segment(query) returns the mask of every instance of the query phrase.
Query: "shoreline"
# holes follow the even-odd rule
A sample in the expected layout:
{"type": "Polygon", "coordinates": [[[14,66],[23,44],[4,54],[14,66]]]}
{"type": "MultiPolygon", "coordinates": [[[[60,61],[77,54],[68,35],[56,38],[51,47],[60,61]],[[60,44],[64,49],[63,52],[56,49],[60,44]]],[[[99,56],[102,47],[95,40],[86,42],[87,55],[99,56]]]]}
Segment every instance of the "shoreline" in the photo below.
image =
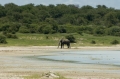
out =
{"type": "Polygon", "coordinates": [[[46,49],[53,50],[120,50],[120,45],[115,45],[117,46],[84,46],[74,47],[68,48],[64,47],[63,49],[59,48],[56,46],[10,46],[0,47],[0,50],[42,50],[46,49]]]}

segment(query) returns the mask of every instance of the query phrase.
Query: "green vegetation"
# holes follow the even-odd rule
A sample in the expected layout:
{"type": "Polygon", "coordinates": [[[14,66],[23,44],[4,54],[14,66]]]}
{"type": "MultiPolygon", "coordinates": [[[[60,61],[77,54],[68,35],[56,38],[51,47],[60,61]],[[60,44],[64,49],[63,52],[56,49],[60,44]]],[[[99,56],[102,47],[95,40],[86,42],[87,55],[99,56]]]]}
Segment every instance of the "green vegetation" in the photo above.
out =
{"type": "MultiPolygon", "coordinates": [[[[26,76],[25,75],[24,79],[49,79],[43,74],[41,75],[39,74],[32,74],[34,75],[26,76]],[[45,77],[46,78],[44,78],[44,77],[45,77]]],[[[59,78],[54,78],[55,79],[69,79],[67,78],[66,78],[63,76],[57,73],[57,76],[58,74],[59,78]]],[[[53,78],[52,78],[52,79],[53,79],[53,78]]]]}
{"type": "Polygon", "coordinates": [[[64,38],[68,38],[66,39],[70,40],[71,43],[75,43],[76,41],[74,36],[72,35],[68,35],[64,38]]]}
{"type": "Polygon", "coordinates": [[[110,7],[110,8],[104,5],[97,5],[96,8],[95,8],[91,6],[87,5],[80,7],[77,5],[72,4],[68,5],[62,4],[53,5],[51,4],[47,6],[45,5],[39,4],[41,5],[28,4],[20,6],[13,3],[9,3],[4,5],[0,5],[0,31],[1,31],[14,34],[17,32],[18,33],[30,33],[45,34],[64,33],[78,33],[81,35],[83,33],[95,35],[99,35],[101,36],[105,35],[120,36],[120,10],[116,9],[110,7]]]}
{"type": "Polygon", "coordinates": [[[0,44],[0,46],[58,46],[58,43],[61,38],[65,38],[65,37],[70,35],[74,36],[76,43],[72,43],[71,46],[77,46],[75,47],[80,46],[104,46],[115,45],[111,43],[112,41],[117,40],[119,43],[120,41],[120,37],[114,36],[96,36],[88,34],[79,35],[78,33],[66,34],[67,33],[63,34],[59,34],[61,33],[55,34],[46,34],[48,35],[44,34],[30,34],[16,33],[16,34],[18,38],[16,39],[10,38],[6,38],[7,44],[0,44]],[[94,41],[93,42],[93,43],[90,42],[94,41]],[[94,42],[95,40],[95,44],[94,42]]]}
{"type": "Polygon", "coordinates": [[[42,77],[38,74],[32,74],[34,75],[26,76],[25,75],[24,79],[40,79],[42,77]]]}
{"type": "Polygon", "coordinates": [[[92,39],[91,44],[95,44],[97,43],[93,40],[92,39]]]}
{"type": "Polygon", "coordinates": [[[54,78],[57,79],[69,79],[71,78],[66,78],[63,76],[59,74],[58,73],[59,78],[54,78]]]}
{"type": "Polygon", "coordinates": [[[0,43],[4,44],[8,43],[6,41],[6,37],[2,35],[0,35],[0,43]]]}
{"type": "Polygon", "coordinates": [[[119,44],[119,41],[118,40],[114,40],[110,43],[113,44],[119,44]]]}
{"type": "Polygon", "coordinates": [[[104,45],[108,45],[119,44],[120,40],[120,10],[112,8],[110,8],[104,5],[97,5],[96,8],[95,8],[91,6],[87,5],[80,7],[79,6],[70,4],[70,5],[61,4],[53,5],[51,4],[47,6],[45,5],[39,4],[41,5],[28,4],[20,6],[13,3],[9,3],[4,5],[0,5],[0,33],[4,36],[0,38],[1,47],[2,46],[50,46],[56,46],[58,42],[61,38],[67,38],[72,42],[73,42],[72,46],[76,46],[93,45],[99,45],[103,46],[104,45]],[[8,44],[3,44],[6,43],[8,44]]]}

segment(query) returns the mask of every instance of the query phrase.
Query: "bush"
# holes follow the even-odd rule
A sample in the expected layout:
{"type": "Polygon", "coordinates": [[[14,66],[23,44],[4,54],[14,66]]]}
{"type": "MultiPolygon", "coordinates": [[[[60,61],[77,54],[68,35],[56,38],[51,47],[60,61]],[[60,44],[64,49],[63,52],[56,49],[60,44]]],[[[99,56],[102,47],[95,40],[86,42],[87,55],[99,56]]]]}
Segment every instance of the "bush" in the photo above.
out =
{"type": "Polygon", "coordinates": [[[0,43],[6,44],[7,42],[6,41],[6,37],[2,35],[0,35],[0,43]]]}
{"type": "Polygon", "coordinates": [[[93,29],[95,29],[91,26],[79,26],[81,27],[77,28],[77,30],[79,34],[82,33],[93,34],[93,29]]]}
{"type": "Polygon", "coordinates": [[[17,39],[18,38],[15,34],[11,34],[10,33],[6,34],[6,37],[9,38],[17,39]]]}
{"type": "Polygon", "coordinates": [[[110,43],[113,44],[119,44],[119,41],[118,40],[114,40],[110,43]]]}
{"type": "Polygon", "coordinates": [[[82,36],[83,36],[83,34],[80,30],[78,33],[79,34],[82,36]]]}
{"type": "Polygon", "coordinates": [[[110,35],[116,36],[120,36],[120,27],[119,26],[115,26],[113,27],[112,27],[107,30],[107,34],[110,35]]]}
{"type": "Polygon", "coordinates": [[[92,44],[96,44],[96,41],[92,40],[91,43],[92,44]]]}
{"type": "Polygon", "coordinates": [[[38,33],[48,34],[53,33],[51,34],[55,33],[55,30],[53,30],[51,25],[44,24],[44,25],[39,26],[38,29],[38,33]]]}
{"type": "Polygon", "coordinates": [[[30,33],[30,30],[25,26],[21,26],[19,30],[20,33],[30,33]]]}
{"type": "Polygon", "coordinates": [[[3,35],[7,35],[7,32],[5,31],[2,32],[3,35]]]}
{"type": "Polygon", "coordinates": [[[101,26],[97,27],[96,27],[94,31],[94,35],[105,35],[105,28],[101,26]]]}
{"type": "Polygon", "coordinates": [[[75,43],[76,41],[75,42],[75,37],[72,35],[68,35],[67,34],[66,39],[70,40],[71,43],[75,43]]]}
{"type": "Polygon", "coordinates": [[[59,28],[58,32],[62,33],[66,33],[66,30],[64,26],[59,26],[59,28]]]}

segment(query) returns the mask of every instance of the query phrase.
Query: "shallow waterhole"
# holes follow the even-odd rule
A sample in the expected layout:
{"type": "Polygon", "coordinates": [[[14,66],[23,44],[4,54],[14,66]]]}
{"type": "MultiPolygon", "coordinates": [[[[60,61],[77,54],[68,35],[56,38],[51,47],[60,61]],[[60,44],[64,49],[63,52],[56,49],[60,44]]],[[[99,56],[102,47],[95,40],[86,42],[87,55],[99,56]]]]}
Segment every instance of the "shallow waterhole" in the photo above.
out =
{"type": "Polygon", "coordinates": [[[68,52],[64,51],[66,52],[60,51],[62,52],[54,52],[54,54],[52,55],[44,55],[40,56],[42,55],[34,56],[26,56],[23,58],[30,58],[40,60],[55,62],[64,62],[78,64],[96,64],[107,65],[111,65],[120,66],[120,51],[68,51],[70,52],[66,51],[68,52]]]}

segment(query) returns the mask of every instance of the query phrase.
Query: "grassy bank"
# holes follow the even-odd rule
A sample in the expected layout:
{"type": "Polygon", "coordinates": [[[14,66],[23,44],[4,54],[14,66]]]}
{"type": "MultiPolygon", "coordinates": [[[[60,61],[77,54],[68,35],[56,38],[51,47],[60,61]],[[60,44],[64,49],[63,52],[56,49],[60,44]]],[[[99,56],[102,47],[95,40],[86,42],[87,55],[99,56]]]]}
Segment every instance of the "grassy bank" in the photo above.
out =
{"type": "MultiPolygon", "coordinates": [[[[70,35],[68,34],[47,34],[49,35],[45,34],[47,35],[43,34],[21,34],[19,33],[15,35],[19,36],[18,37],[18,39],[13,39],[9,38],[9,40],[7,37],[7,42],[9,43],[5,44],[1,44],[1,46],[57,46],[60,39],[65,37],[66,35],[70,35]]],[[[87,34],[80,35],[76,33],[73,33],[75,34],[71,34],[75,37],[76,41],[76,43],[72,43],[71,46],[108,46],[112,45],[111,42],[115,40],[118,40],[120,44],[120,37],[110,36],[95,36],[87,34]],[[96,44],[91,43],[93,40],[95,43],[96,44]]]]}

